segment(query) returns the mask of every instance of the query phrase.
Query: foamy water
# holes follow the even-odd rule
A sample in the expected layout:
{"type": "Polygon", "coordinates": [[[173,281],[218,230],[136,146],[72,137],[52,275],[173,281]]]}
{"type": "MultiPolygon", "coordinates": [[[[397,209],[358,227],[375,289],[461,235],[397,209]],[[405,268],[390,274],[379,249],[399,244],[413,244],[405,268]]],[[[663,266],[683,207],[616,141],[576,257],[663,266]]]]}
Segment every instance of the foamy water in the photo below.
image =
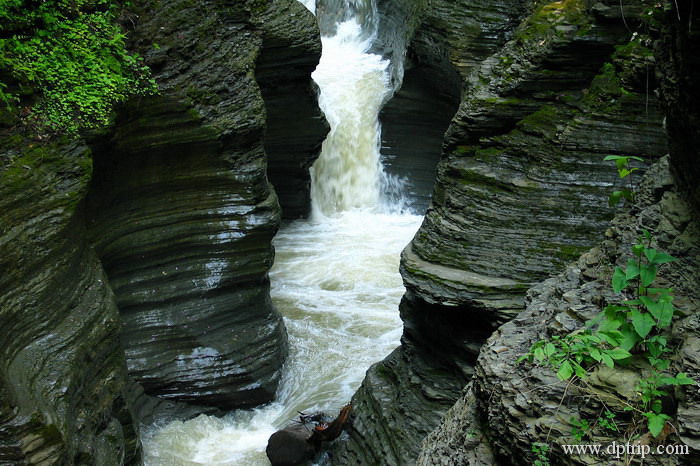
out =
{"type": "MultiPolygon", "coordinates": [[[[148,428],[144,434],[145,461],[149,465],[269,465],[264,450],[270,435],[298,416],[297,411],[336,413],[354,395],[370,365],[382,359],[398,345],[402,329],[397,307],[404,290],[398,270],[400,252],[411,239],[420,225],[421,217],[403,212],[399,183],[384,176],[379,155],[380,131],[377,114],[391,91],[387,62],[377,55],[367,53],[373,37],[353,17],[336,25],[332,37],[323,37],[323,56],[313,77],[320,89],[319,103],[331,127],[319,158],[312,168],[312,219],[294,222],[284,226],[274,241],[277,253],[271,276],[273,302],[283,316],[289,336],[290,352],[275,402],[253,410],[235,412],[221,418],[202,415],[193,420],[148,428]]],[[[314,1],[302,1],[313,12],[314,1]]],[[[359,0],[352,0],[356,9],[359,0]]]]}

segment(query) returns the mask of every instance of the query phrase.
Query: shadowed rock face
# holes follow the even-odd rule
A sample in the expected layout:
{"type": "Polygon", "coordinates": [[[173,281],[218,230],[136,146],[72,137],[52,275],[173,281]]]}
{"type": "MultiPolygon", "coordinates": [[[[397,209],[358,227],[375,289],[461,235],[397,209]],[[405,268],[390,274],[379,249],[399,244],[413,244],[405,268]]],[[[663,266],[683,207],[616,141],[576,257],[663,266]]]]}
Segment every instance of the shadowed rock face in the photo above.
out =
{"type": "Polygon", "coordinates": [[[310,180],[309,169],[320,153],[320,146],[329,128],[317,104],[316,90],[309,77],[318,63],[321,52],[318,27],[312,14],[298,1],[279,2],[258,20],[262,33],[262,48],[256,64],[255,75],[265,102],[266,114],[265,150],[267,155],[267,174],[277,193],[283,217],[291,219],[308,216],[310,207],[310,180]]]}
{"type": "MultiPolygon", "coordinates": [[[[672,372],[684,372],[697,380],[700,321],[696,311],[700,303],[697,284],[700,279],[700,225],[697,214],[683,198],[669,171],[668,162],[665,158],[650,170],[640,188],[635,210],[618,214],[606,234],[607,239],[583,255],[560,275],[542,282],[528,291],[526,309],[495,332],[481,349],[474,376],[463,397],[447,414],[439,427],[424,441],[418,463],[422,465],[453,464],[454,458],[463,458],[463,464],[531,464],[535,460],[529,450],[533,443],[542,442],[550,445],[549,461],[560,463],[599,464],[600,458],[582,455],[564,455],[560,444],[573,444],[571,419],[596,420],[604,409],[616,411],[615,421],[621,433],[628,429],[630,416],[622,411],[624,405],[610,396],[634,401],[639,368],[601,366],[593,370],[587,380],[593,392],[559,381],[551,368],[515,362],[520,355],[526,353],[535,341],[563,335],[582,327],[585,321],[596,316],[604,305],[619,299],[610,288],[610,278],[615,264],[624,264],[630,256],[630,245],[634,244],[641,228],[649,229],[654,236],[655,246],[680,259],[659,269],[659,283],[674,290],[674,304],[680,312],[669,336],[678,344],[678,356],[672,364],[672,372]]],[[[667,456],[667,464],[685,464],[686,459],[697,455],[700,444],[697,403],[699,395],[696,386],[686,386],[676,392],[677,407],[673,420],[679,435],[671,440],[690,446],[690,456],[667,456]]],[[[621,436],[596,428],[589,435],[588,442],[606,445],[621,436]]]]}
{"type": "MultiPolygon", "coordinates": [[[[137,2],[125,15],[132,48],[144,56],[160,87],[161,95],[132,102],[118,110],[114,125],[104,134],[68,146],[26,140],[3,120],[0,138],[0,354],[0,463],[114,464],[138,462],[140,454],[136,425],[157,410],[172,415],[259,404],[272,399],[287,350],[283,323],[270,302],[267,273],[274,254],[270,243],[281,219],[278,200],[266,177],[265,106],[253,74],[265,35],[278,57],[287,44],[294,50],[289,55],[305,64],[294,74],[292,89],[310,89],[310,76],[302,77],[320,50],[314,18],[293,0],[231,2],[137,2]],[[272,25],[278,12],[297,35],[262,31],[263,16],[272,25]],[[128,380],[127,369],[141,384],[128,380]],[[177,400],[193,404],[185,410],[177,400]]],[[[315,140],[325,136],[319,129],[315,140]]]]}
{"type": "MultiPolygon", "coordinates": [[[[434,42],[445,44],[441,50],[463,79],[461,103],[446,132],[431,203],[419,232],[402,254],[401,270],[411,310],[401,310],[406,331],[400,348],[384,361],[373,367],[354,399],[356,429],[347,444],[337,447],[338,464],[350,464],[386,455],[397,464],[413,464],[418,456],[418,444],[430,427],[456,399],[473,369],[474,352],[454,351],[436,352],[426,335],[442,335],[440,319],[455,311],[465,314],[452,322],[440,345],[478,350],[493,329],[512,318],[524,308],[527,288],[559,271],[597,241],[613,214],[606,200],[616,181],[614,166],[602,160],[607,154],[641,155],[650,159],[663,155],[667,149],[661,127],[662,116],[647,85],[654,87],[651,52],[640,43],[628,44],[630,35],[610,2],[585,3],[581,1],[542,3],[519,23],[521,7],[495,2],[480,2],[471,14],[468,4],[453,12],[448,4],[432,12],[411,44],[417,51],[422,43],[428,51],[429,40],[416,41],[433,30],[434,42]],[[468,16],[487,17],[490,11],[495,17],[488,42],[459,41],[453,37],[466,23],[452,24],[453,18],[468,16]],[[462,370],[434,374],[419,368],[436,366],[449,359],[462,370]],[[462,338],[459,328],[482,328],[462,338]],[[407,377],[379,377],[388,371],[407,377]],[[418,326],[424,338],[410,336],[418,326]]],[[[628,23],[639,9],[625,7],[628,23]]]]}
{"type": "Polygon", "coordinates": [[[442,74],[440,70],[417,64],[405,70],[401,87],[384,107],[380,115],[382,126],[382,160],[387,174],[403,179],[403,193],[409,200],[410,206],[415,212],[424,213],[428,206],[435,179],[435,169],[440,157],[444,133],[457,108],[459,100],[459,82],[456,73],[442,74]]]}
{"type": "MultiPolygon", "coordinates": [[[[311,160],[313,148],[324,135],[323,125],[312,125],[319,110],[309,104],[310,72],[321,50],[313,17],[297,1],[283,0],[232,4],[172,2],[154,7],[144,2],[131,40],[153,70],[162,95],[132,103],[121,111],[112,133],[95,142],[95,173],[88,201],[90,237],[107,271],[123,321],[123,340],[130,374],[152,395],[222,408],[253,406],[273,399],[286,353],[286,333],[281,319],[270,302],[268,275],[274,253],[271,242],[281,220],[277,197],[266,177],[267,164],[263,143],[266,127],[265,104],[252,74],[257,68],[268,87],[275,85],[281,72],[270,64],[278,58],[293,69],[284,86],[277,86],[267,104],[272,110],[306,92],[306,103],[294,123],[309,128],[292,143],[290,160],[311,160]]],[[[274,113],[270,144],[278,149],[283,127],[279,120],[290,116],[274,113]]],[[[280,185],[285,193],[298,189],[291,184],[280,185]]]]}
{"type": "Polygon", "coordinates": [[[655,45],[655,53],[660,73],[664,76],[660,83],[660,94],[667,117],[666,127],[672,157],[671,163],[674,174],[696,209],[700,211],[700,164],[698,160],[698,148],[700,144],[700,91],[697,84],[700,80],[700,24],[697,20],[697,12],[693,10],[694,3],[690,0],[679,0],[675,5],[678,9],[681,20],[668,18],[676,12],[668,10],[659,33],[659,39],[655,45]]]}
{"type": "Polygon", "coordinates": [[[86,241],[80,202],[87,190],[91,172],[90,152],[84,145],[74,144],[70,146],[25,144],[13,149],[2,140],[0,154],[12,163],[0,175],[0,329],[0,464],[111,464],[136,460],[140,449],[131,413],[125,402],[126,365],[119,337],[119,317],[113,294],[98,259],[86,241]]]}
{"type": "Polygon", "coordinates": [[[414,211],[424,213],[428,206],[435,181],[437,164],[441,157],[444,134],[459,105],[461,90],[461,78],[487,53],[501,43],[522,7],[518,1],[487,2],[459,1],[455,2],[435,1],[428,6],[425,1],[416,0],[408,2],[378,1],[381,22],[375,49],[392,60],[395,80],[401,79],[401,86],[381,112],[383,161],[386,172],[403,180],[404,191],[414,211]]]}

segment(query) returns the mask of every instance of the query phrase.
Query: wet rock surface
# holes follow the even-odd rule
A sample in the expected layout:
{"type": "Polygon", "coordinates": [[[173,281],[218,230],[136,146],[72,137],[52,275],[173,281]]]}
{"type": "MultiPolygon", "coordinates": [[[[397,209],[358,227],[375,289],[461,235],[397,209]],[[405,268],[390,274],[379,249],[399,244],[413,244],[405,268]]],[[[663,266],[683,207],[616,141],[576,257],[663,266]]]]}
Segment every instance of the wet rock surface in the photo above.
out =
{"type": "Polygon", "coordinates": [[[321,48],[319,32],[315,17],[297,0],[274,2],[270,9],[256,21],[262,32],[262,49],[256,63],[255,76],[265,102],[266,119],[265,149],[267,156],[267,174],[278,196],[284,218],[291,219],[308,216],[310,205],[310,181],[309,168],[320,154],[320,147],[329,129],[324,117],[317,104],[317,90],[310,77],[320,58],[321,48]]]}
{"type": "MultiPolygon", "coordinates": [[[[273,398],[286,352],[286,335],[282,321],[270,302],[267,272],[275,255],[270,243],[280,223],[280,207],[274,190],[268,182],[265,148],[266,107],[254,74],[259,65],[268,83],[276,81],[281,70],[271,70],[268,62],[287,56],[286,65],[297,66],[289,83],[290,92],[310,92],[308,69],[318,57],[319,42],[313,18],[294,0],[233,2],[134,2],[121,19],[129,30],[130,46],[144,57],[158,83],[160,95],[132,101],[117,110],[113,126],[102,133],[72,144],[53,144],[27,137],[4,124],[0,138],[0,271],[0,326],[0,464],[116,464],[140,462],[139,423],[151,423],[156,415],[171,419],[266,402],[273,398]]],[[[312,128],[295,143],[306,158],[325,133],[316,108],[299,111],[297,124],[312,128]]],[[[280,89],[276,99],[291,98],[280,89]]]]}
{"type": "MultiPolygon", "coordinates": [[[[414,54],[427,49],[434,63],[449,63],[462,80],[461,103],[446,132],[431,203],[419,232],[402,254],[401,270],[412,310],[402,310],[405,329],[401,347],[384,361],[372,367],[352,403],[356,406],[355,430],[346,444],[337,448],[337,464],[352,464],[387,457],[390,464],[413,464],[418,456],[420,442],[433,424],[455,400],[473,371],[474,356],[493,329],[515,317],[524,309],[527,289],[564,268],[599,240],[613,214],[606,200],[616,181],[616,173],[604,156],[640,154],[651,161],[667,152],[659,107],[646,85],[653,86],[653,57],[646,42],[629,42],[631,35],[609,2],[587,3],[575,1],[531,5],[482,2],[469,11],[470,5],[437,4],[413,45],[414,54]],[[464,35],[463,29],[471,23],[455,20],[472,14],[478,18],[494,16],[489,26],[464,35]],[[432,367],[449,357],[452,365],[461,368],[430,375],[421,374],[420,367],[432,367]],[[441,343],[461,349],[437,353],[426,335],[443,335],[441,343]],[[441,334],[439,320],[453,311],[462,315],[450,324],[451,332],[441,334]],[[465,324],[475,331],[466,338],[454,337],[465,324]],[[482,42],[456,39],[460,37],[477,37],[482,32],[491,39],[482,42]],[[422,388],[433,383],[434,391],[426,398],[422,388]],[[419,321],[423,338],[411,333],[419,321]],[[388,371],[402,376],[382,378],[377,375],[388,371]],[[440,61],[438,50],[450,59],[440,61]],[[421,422],[413,422],[411,416],[421,417],[421,422]],[[437,405],[427,398],[442,400],[437,405]]],[[[641,11],[633,1],[622,6],[629,22],[641,11]]]]}
{"type": "Polygon", "coordinates": [[[134,103],[121,111],[112,133],[95,142],[95,174],[87,203],[90,236],[108,274],[124,323],[122,334],[130,373],[150,395],[223,408],[253,406],[273,399],[286,353],[286,333],[281,319],[270,302],[267,272],[274,256],[271,241],[281,222],[278,198],[268,181],[264,137],[268,130],[270,148],[281,141],[278,106],[303,94],[294,123],[310,128],[290,143],[288,161],[307,159],[325,132],[322,124],[314,128],[319,110],[310,104],[310,70],[320,51],[314,20],[299,2],[281,0],[273,2],[250,2],[232,5],[173,2],[152,8],[144,4],[132,37],[134,47],[143,53],[161,90],[161,95],[134,103]],[[267,104],[273,127],[267,128],[265,104],[254,76],[256,72],[271,90],[267,104]],[[280,71],[271,66],[272,61],[291,70],[284,87],[278,84],[280,71]]]}
{"type": "Polygon", "coordinates": [[[45,145],[26,140],[18,145],[2,137],[0,144],[3,159],[11,161],[0,174],[0,329],[0,464],[115,464],[139,460],[138,427],[126,402],[126,364],[119,336],[120,321],[114,296],[98,259],[86,240],[81,204],[87,190],[92,168],[89,149],[82,143],[45,145]]]}

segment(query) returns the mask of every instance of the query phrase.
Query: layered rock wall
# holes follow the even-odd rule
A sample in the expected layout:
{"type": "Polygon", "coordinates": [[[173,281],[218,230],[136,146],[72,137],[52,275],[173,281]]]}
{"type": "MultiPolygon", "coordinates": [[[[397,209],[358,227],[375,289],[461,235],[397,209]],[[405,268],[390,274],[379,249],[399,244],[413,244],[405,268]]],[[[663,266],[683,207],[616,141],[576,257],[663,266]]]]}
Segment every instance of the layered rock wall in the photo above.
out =
{"type": "Polygon", "coordinates": [[[266,119],[265,149],[267,156],[268,176],[278,196],[284,218],[307,217],[310,207],[310,180],[309,169],[320,153],[320,145],[328,131],[328,126],[318,106],[316,87],[310,80],[310,76],[318,63],[321,52],[319,33],[315,18],[299,1],[278,2],[256,21],[262,32],[262,49],[256,63],[255,76],[265,102],[266,119]]]}
{"type": "MultiPolygon", "coordinates": [[[[607,155],[640,155],[650,160],[666,153],[661,114],[653,94],[653,59],[645,41],[629,42],[631,34],[612,3],[572,1],[537,3],[515,28],[525,2],[510,10],[500,2],[481,2],[472,14],[467,5],[444,5],[440,22],[432,20],[429,24],[451,30],[451,19],[467,16],[498,18],[484,42],[446,40],[446,55],[463,78],[461,103],[447,130],[430,207],[416,237],[403,252],[401,266],[410,309],[402,310],[405,329],[401,347],[383,362],[372,367],[354,399],[357,417],[347,445],[338,447],[336,457],[340,465],[366,460],[381,451],[390,464],[412,464],[418,456],[418,443],[431,424],[455,401],[471,374],[480,347],[493,329],[517,315],[524,308],[526,289],[563,268],[597,241],[613,214],[606,201],[616,182],[614,168],[602,159],[607,155]],[[445,359],[460,370],[424,371],[424,367],[442,367],[445,359]],[[425,335],[444,335],[438,346],[425,335]],[[461,350],[438,351],[448,345],[461,350]],[[418,337],[411,329],[421,327],[418,337]]],[[[634,15],[640,13],[639,5],[629,1],[622,6],[629,27],[641,27],[634,15]]]]}
{"type": "Polygon", "coordinates": [[[137,425],[126,402],[126,365],[120,339],[120,321],[114,297],[99,261],[86,240],[81,201],[87,192],[92,169],[89,149],[84,144],[47,145],[16,137],[2,139],[2,161],[7,163],[0,175],[0,329],[0,464],[118,464],[137,460],[140,456],[137,425]]]}
{"type": "MultiPolygon", "coordinates": [[[[176,414],[255,405],[273,398],[286,352],[284,325],[270,302],[267,272],[275,255],[270,242],[280,223],[280,207],[274,190],[268,181],[265,148],[266,106],[255,78],[256,67],[267,86],[279,85],[281,70],[271,64],[284,58],[296,67],[287,84],[268,102],[273,109],[303,93],[309,106],[298,114],[294,124],[309,129],[293,143],[296,160],[314,156],[312,149],[326,134],[311,103],[309,70],[318,59],[320,45],[313,17],[295,0],[240,2],[135,2],[120,19],[129,30],[130,46],[144,57],[159,85],[160,95],[132,101],[117,110],[113,125],[101,134],[90,134],[89,142],[53,143],[23,131],[16,118],[0,122],[0,271],[0,457],[0,463],[117,464],[139,462],[138,423],[150,420],[154,409],[176,414]],[[192,405],[183,410],[181,400],[192,405]]],[[[271,124],[271,141],[281,141],[279,125],[271,124]]]]}
{"type": "MultiPolygon", "coordinates": [[[[584,384],[570,386],[558,380],[551,369],[516,362],[517,358],[528,351],[533,342],[581,328],[585,320],[595,317],[604,305],[619,299],[609,288],[614,264],[622,265],[630,256],[630,249],[643,229],[652,233],[655,247],[672,253],[678,260],[661,268],[659,274],[660,286],[672,287],[678,316],[667,336],[675,348],[671,368],[672,372],[684,372],[697,381],[700,377],[697,360],[700,256],[700,213],[696,198],[698,153],[695,130],[686,126],[699,117],[694,100],[684,98],[694,92],[693,78],[697,76],[698,67],[691,57],[698,47],[689,2],[665,3],[649,10],[662,106],[666,113],[670,158],[664,158],[647,173],[638,193],[634,207],[617,215],[605,235],[605,240],[582,256],[563,273],[528,290],[526,309],[513,320],[499,328],[483,347],[478,359],[475,376],[463,395],[423,444],[418,463],[422,465],[453,464],[456,458],[462,464],[531,464],[535,459],[532,444],[548,444],[548,460],[557,464],[619,464],[612,458],[564,454],[561,445],[577,443],[574,420],[585,420],[593,425],[584,442],[606,445],[626,435],[638,421],[625,410],[625,403],[638,403],[637,382],[645,366],[634,364],[630,367],[596,368],[584,384]],[[615,411],[616,433],[598,426],[596,421],[606,409],[615,411]]],[[[694,464],[698,448],[698,387],[691,385],[671,391],[673,403],[668,399],[663,403],[674,427],[667,441],[689,448],[689,455],[656,456],[650,460],[663,464],[694,464]]]]}
{"type": "Polygon", "coordinates": [[[135,102],[121,111],[113,132],[95,142],[95,173],[88,201],[90,237],[104,264],[124,321],[123,338],[130,373],[148,394],[222,408],[253,406],[273,399],[286,353],[286,336],[283,323],[270,301],[267,272],[274,256],[271,241],[281,222],[278,198],[268,182],[264,138],[267,130],[274,170],[290,170],[288,179],[280,178],[280,186],[294,212],[303,213],[304,201],[292,198],[305,190],[291,181],[301,176],[325,130],[311,101],[309,74],[321,51],[313,17],[297,1],[283,0],[272,2],[250,2],[236,5],[172,2],[154,9],[144,3],[132,39],[135,48],[143,53],[161,90],[161,95],[135,102]],[[298,126],[286,152],[280,152],[286,129],[280,120],[288,118],[298,126]],[[301,105],[288,107],[299,112],[293,119],[280,108],[301,95],[301,105]],[[268,102],[263,100],[254,72],[268,88],[268,102]],[[280,82],[281,66],[289,66],[284,86],[280,82]],[[272,117],[269,129],[266,125],[266,103],[272,117]],[[287,164],[298,164],[297,173],[287,164]]]}

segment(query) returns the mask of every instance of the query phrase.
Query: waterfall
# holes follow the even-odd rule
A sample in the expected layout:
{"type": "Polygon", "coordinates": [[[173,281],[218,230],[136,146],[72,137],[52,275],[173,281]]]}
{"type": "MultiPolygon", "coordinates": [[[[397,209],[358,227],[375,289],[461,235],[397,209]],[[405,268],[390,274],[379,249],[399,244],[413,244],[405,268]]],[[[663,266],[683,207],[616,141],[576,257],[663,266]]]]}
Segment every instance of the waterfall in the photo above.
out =
{"type": "Polygon", "coordinates": [[[319,9],[332,18],[340,18],[341,22],[336,23],[320,20],[323,52],[319,65],[312,75],[320,90],[318,103],[330,126],[330,131],[322,146],[321,154],[311,169],[312,214],[316,219],[355,208],[376,208],[380,206],[381,180],[379,110],[391,91],[388,67],[390,63],[379,55],[368,53],[376,34],[376,9],[372,2],[332,2],[319,2],[319,9]],[[359,17],[357,11],[362,11],[363,16],[359,17]]]}
{"type": "Polygon", "coordinates": [[[398,270],[400,253],[418,229],[421,217],[404,212],[395,194],[397,186],[383,174],[379,155],[380,133],[377,113],[390,94],[389,62],[368,52],[376,33],[376,9],[373,0],[301,0],[312,12],[316,10],[322,34],[323,55],[313,77],[320,89],[319,104],[330,124],[331,130],[312,169],[312,221],[297,221],[282,227],[274,242],[277,253],[270,275],[273,302],[283,316],[289,334],[290,352],[275,402],[256,409],[236,411],[222,418],[203,415],[185,422],[177,421],[147,429],[143,436],[146,465],[269,465],[264,450],[270,435],[296,417],[297,411],[312,412],[322,410],[333,414],[353,396],[370,365],[386,356],[398,345],[402,329],[397,307],[404,290],[398,270]]]}

